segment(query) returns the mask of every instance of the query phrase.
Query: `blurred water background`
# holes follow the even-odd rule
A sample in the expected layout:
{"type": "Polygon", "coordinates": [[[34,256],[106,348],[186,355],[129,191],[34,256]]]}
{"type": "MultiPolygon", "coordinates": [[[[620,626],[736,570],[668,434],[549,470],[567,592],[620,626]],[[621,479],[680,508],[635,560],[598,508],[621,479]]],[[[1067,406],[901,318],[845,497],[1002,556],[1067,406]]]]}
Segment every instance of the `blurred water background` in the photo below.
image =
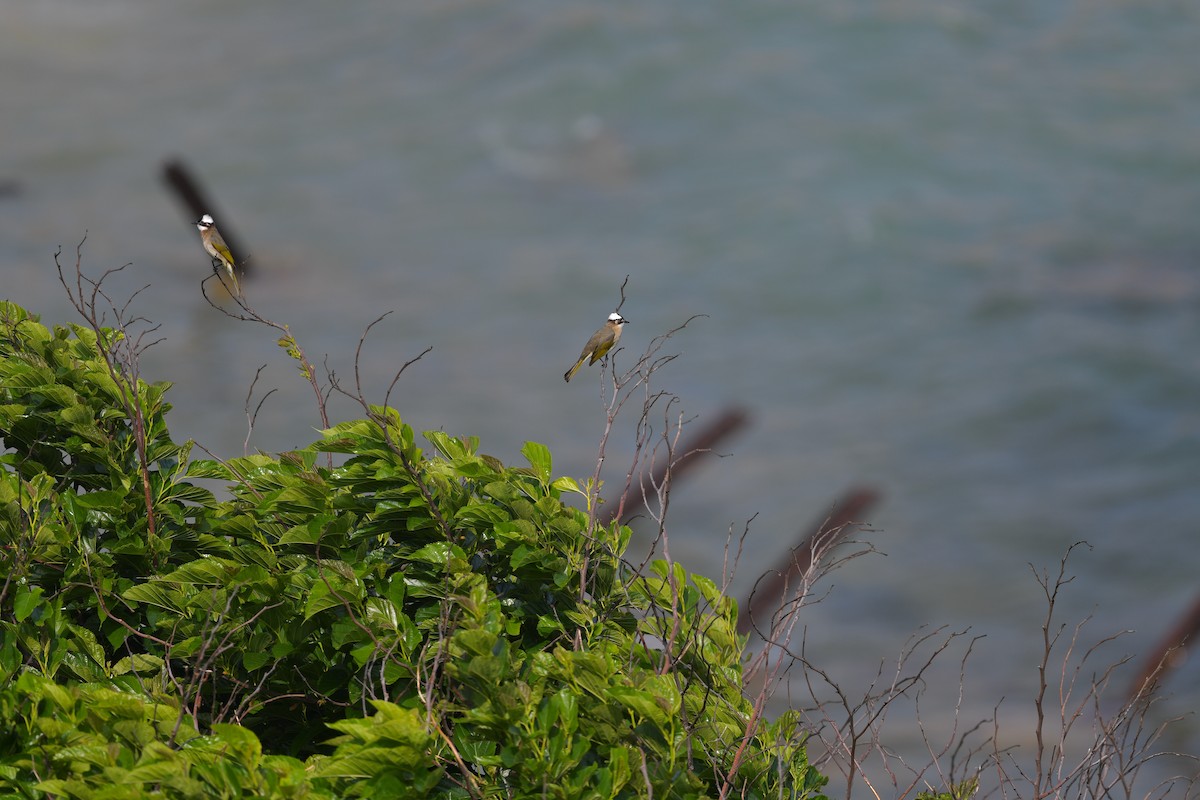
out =
{"type": "MultiPolygon", "coordinates": [[[[604,422],[596,367],[564,386],[561,375],[628,281],[624,365],[654,337],[695,314],[708,314],[671,341],[678,357],[658,377],[702,423],[732,404],[748,409],[752,425],[677,489],[671,507],[671,553],[692,570],[717,577],[728,532],[754,517],[732,590],[739,597],[850,484],[873,484],[885,497],[869,517],[880,554],[855,560],[830,576],[828,597],[805,613],[808,652],[854,692],[923,625],[980,634],[966,671],[959,730],[1000,708],[1002,744],[1028,744],[1044,605],[1029,565],[1053,571],[1069,544],[1084,539],[1058,610],[1067,624],[1092,616],[1085,642],[1128,629],[1110,656],[1142,654],[1199,592],[1200,431],[1200,4],[1106,0],[823,0],[724,4],[685,2],[358,3],[41,0],[3,3],[0,37],[0,292],[57,324],[73,320],[51,258],[61,244],[69,267],[86,230],[82,266],[91,273],[130,263],[110,284],[116,295],[150,284],[133,307],[162,326],[142,365],[146,378],[172,381],[173,431],[227,457],[243,452],[246,394],[260,364],[259,396],[272,387],[249,447],[273,452],[310,442],[319,423],[306,388],[267,330],[229,320],[205,303],[198,286],[210,270],[196,231],[160,182],[163,160],[180,156],[201,174],[252,255],[251,301],[266,316],[289,324],[308,353],[348,376],[364,326],[391,310],[364,347],[362,371],[376,401],[401,363],[433,346],[399,383],[393,401],[413,427],[479,435],[484,451],[515,464],[524,439],[548,444],[561,474],[590,475],[604,422]]],[[[958,701],[957,652],[920,707],[932,741],[947,738],[958,701]]],[[[1173,676],[1152,722],[1200,708],[1200,671],[1188,666],[1173,676]]],[[[920,763],[920,734],[911,716],[897,716],[890,744],[920,763]]],[[[1167,749],[1200,753],[1200,728],[1189,718],[1166,737],[1167,749]]],[[[635,420],[627,416],[609,453],[610,481],[619,481],[635,420]]],[[[333,403],[335,420],[356,414],[350,403],[333,403]]]]}

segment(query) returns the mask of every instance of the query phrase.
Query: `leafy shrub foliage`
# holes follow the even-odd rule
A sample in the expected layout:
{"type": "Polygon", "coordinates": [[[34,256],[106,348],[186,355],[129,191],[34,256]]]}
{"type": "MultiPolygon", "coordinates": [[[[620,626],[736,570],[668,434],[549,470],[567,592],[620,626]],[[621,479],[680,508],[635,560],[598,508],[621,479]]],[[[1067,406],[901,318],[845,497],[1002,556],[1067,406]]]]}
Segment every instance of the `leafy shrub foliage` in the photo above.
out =
{"type": "Polygon", "coordinates": [[[165,424],[167,383],[145,384],[116,354],[124,332],[97,327],[45,327],[22,308],[0,302],[0,632],[0,794],[24,797],[660,797],[816,797],[825,779],[809,766],[796,718],[764,722],[742,695],[742,642],[736,634],[735,609],[711,581],[664,562],[639,575],[622,561],[629,529],[596,526],[561,498],[582,491],[572,478],[554,478],[549,450],[530,441],[523,450],[528,466],[510,467],[478,452],[478,442],[431,431],[423,436],[436,453],[426,455],[394,409],[370,406],[367,418],[335,425],[304,450],[221,461],[191,458],[191,444],[174,443],[165,424]]]}

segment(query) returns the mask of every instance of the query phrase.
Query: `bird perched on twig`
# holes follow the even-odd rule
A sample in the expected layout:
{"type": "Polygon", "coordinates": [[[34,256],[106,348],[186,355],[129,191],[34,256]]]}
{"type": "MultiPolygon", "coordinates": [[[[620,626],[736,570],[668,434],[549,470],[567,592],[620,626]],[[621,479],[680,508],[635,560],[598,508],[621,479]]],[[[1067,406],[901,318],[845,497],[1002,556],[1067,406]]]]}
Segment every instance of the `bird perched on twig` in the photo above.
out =
{"type": "Polygon", "coordinates": [[[589,366],[604,357],[620,339],[623,326],[629,322],[617,312],[613,312],[608,318],[605,324],[590,337],[583,349],[578,360],[564,375],[564,380],[568,382],[590,357],[589,366]]]}
{"type": "Polygon", "coordinates": [[[240,294],[240,288],[235,272],[235,267],[233,257],[228,246],[218,231],[211,215],[206,214],[195,223],[200,232],[203,246],[213,259],[214,270],[223,266],[232,283],[235,296],[240,294]]]}

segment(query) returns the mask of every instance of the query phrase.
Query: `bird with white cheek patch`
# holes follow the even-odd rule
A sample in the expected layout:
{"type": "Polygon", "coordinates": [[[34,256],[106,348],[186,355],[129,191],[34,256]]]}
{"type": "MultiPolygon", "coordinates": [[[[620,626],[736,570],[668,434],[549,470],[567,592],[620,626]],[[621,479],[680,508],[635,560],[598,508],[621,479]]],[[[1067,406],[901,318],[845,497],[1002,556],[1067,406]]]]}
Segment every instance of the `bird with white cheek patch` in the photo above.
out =
{"type": "Polygon", "coordinates": [[[240,296],[240,287],[235,272],[234,259],[228,246],[217,229],[211,215],[205,214],[196,223],[201,235],[202,243],[205,249],[213,259],[214,268],[223,267],[231,281],[235,295],[240,296]]]}
{"type": "Polygon", "coordinates": [[[564,379],[568,382],[588,359],[588,365],[594,364],[606,355],[620,339],[623,327],[628,321],[617,312],[613,312],[608,318],[605,324],[590,337],[583,349],[578,360],[564,375],[564,379]]]}

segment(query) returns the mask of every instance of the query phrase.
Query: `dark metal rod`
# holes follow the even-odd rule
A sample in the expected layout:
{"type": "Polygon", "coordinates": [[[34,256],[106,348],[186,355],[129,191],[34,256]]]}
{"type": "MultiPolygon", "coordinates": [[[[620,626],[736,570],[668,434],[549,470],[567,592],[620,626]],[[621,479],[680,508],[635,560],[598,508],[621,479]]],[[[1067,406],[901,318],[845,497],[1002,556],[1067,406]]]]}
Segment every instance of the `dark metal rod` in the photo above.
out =
{"type": "Polygon", "coordinates": [[[755,616],[768,606],[776,608],[783,599],[783,594],[791,579],[809,572],[815,561],[852,530],[857,529],[856,523],[868,509],[877,502],[880,496],[876,490],[868,487],[857,487],[845,493],[836,503],[834,509],[826,519],[812,527],[789,553],[780,569],[766,573],[757,583],[746,602],[740,606],[738,633],[745,634],[751,630],[755,616]]]}
{"type": "Polygon", "coordinates": [[[1150,652],[1137,676],[1130,685],[1127,696],[1127,702],[1131,703],[1140,699],[1148,699],[1168,672],[1178,666],[1183,661],[1192,638],[1200,631],[1200,597],[1198,597],[1187,611],[1150,652]]]}
{"type": "MultiPolygon", "coordinates": [[[[718,443],[745,425],[748,420],[747,412],[738,408],[730,408],[725,410],[719,418],[704,428],[677,450],[683,454],[671,464],[665,463],[654,470],[651,486],[660,486],[665,479],[667,470],[671,469],[671,480],[676,481],[700,460],[699,456],[709,454],[718,443]]],[[[611,524],[620,512],[622,521],[627,521],[642,511],[645,500],[642,490],[644,484],[630,485],[625,495],[601,518],[604,525],[611,524]]]]}

